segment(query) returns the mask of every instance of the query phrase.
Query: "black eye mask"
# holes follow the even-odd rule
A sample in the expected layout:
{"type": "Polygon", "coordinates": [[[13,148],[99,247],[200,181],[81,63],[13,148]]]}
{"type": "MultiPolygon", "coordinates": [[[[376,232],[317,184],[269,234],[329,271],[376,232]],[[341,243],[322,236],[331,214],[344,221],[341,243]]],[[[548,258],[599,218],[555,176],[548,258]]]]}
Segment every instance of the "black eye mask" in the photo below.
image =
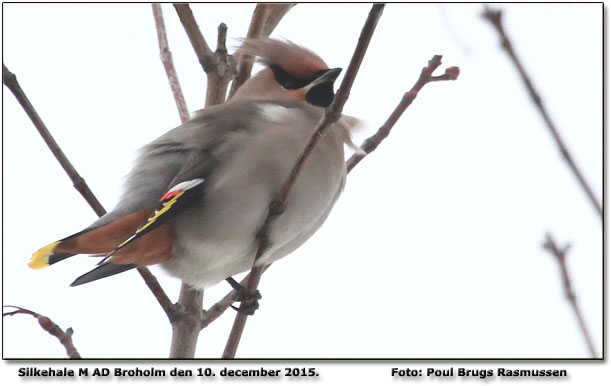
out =
{"type": "Polygon", "coordinates": [[[293,76],[289,74],[281,68],[275,65],[270,65],[276,79],[280,85],[284,88],[288,90],[293,90],[302,88],[306,86],[325,73],[328,70],[320,70],[314,73],[313,77],[305,78],[300,78],[293,76]]]}
{"type": "MultiPolygon", "coordinates": [[[[308,85],[321,76],[325,74],[328,70],[320,70],[314,73],[312,77],[306,78],[299,78],[289,74],[281,68],[275,65],[271,65],[270,68],[271,68],[278,83],[284,88],[288,90],[293,90],[302,88],[308,85]]],[[[325,82],[312,87],[305,96],[307,102],[313,105],[326,108],[330,105],[334,98],[333,83],[331,82],[325,82]]]]}

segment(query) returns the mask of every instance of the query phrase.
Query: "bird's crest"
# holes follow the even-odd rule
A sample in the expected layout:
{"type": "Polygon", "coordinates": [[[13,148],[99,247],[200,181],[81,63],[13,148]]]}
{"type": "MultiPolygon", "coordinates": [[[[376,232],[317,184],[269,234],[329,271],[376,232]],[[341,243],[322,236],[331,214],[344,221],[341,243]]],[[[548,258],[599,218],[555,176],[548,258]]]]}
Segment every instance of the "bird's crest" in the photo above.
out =
{"type": "Polygon", "coordinates": [[[327,65],[318,55],[307,49],[289,41],[283,41],[267,38],[259,39],[244,39],[239,51],[259,58],[261,62],[269,66],[277,66],[292,75],[301,78],[308,78],[318,71],[328,69],[327,65]]]}

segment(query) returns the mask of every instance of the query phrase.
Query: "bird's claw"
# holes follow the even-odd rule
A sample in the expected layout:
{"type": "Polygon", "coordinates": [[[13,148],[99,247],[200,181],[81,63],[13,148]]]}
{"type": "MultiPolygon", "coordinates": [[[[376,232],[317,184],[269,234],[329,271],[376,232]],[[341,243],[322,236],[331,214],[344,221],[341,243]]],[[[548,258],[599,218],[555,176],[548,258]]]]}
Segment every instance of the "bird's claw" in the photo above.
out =
{"type": "Polygon", "coordinates": [[[254,315],[255,311],[259,308],[259,304],[257,300],[255,299],[254,299],[250,301],[245,301],[241,302],[240,307],[231,306],[232,309],[239,313],[249,315],[254,315]]]}
{"type": "Polygon", "coordinates": [[[232,278],[230,277],[226,279],[232,287],[236,292],[235,299],[241,303],[240,307],[236,307],[232,305],[231,308],[240,313],[248,315],[253,315],[255,311],[260,307],[258,302],[262,297],[261,293],[257,290],[253,293],[249,293],[247,289],[232,278]]]}

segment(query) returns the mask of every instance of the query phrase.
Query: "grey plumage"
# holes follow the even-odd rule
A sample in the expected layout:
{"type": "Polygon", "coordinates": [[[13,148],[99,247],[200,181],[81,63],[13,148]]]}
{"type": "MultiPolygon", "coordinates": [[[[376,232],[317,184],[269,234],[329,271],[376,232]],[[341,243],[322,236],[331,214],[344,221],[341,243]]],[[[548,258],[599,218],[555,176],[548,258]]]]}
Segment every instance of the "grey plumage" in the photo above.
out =
{"type": "MultiPolygon", "coordinates": [[[[103,230],[105,226],[136,212],[160,206],[160,198],[179,183],[204,180],[197,189],[190,192],[188,207],[182,207],[168,224],[172,237],[171,258],[160,263],[168,272],[197,288],[205,288],[235,274],[248,270],[252,266],[258,243],[256,234],[266,217],[269,205],[286,180],[293,166],[305,147],[332,96],[332,84],[340,69],[330,70],[318,56],[292,43],[264,40],[245,40],[243,51],[261,56],[268,67],[246,82],[230,100],[223,104],[199,111],[188,121],[142,148],[133,168],[127,177],[119,205],[88,228],[103,230]],[[308,95],[316,87],[316,92],[308,95]]],[[[258,263],[267,264],[290,253],[306,241],[322,224],[329,214],[345,183],[344,143],[351,145],[349,131],[359,121],[350,117],[343,117],[329,128],[305,164],[288,198],[286,210],[274,223],[270,231],[270,246],[258,263]]],[[[123,271],[127,267],[111,263],[108,263],[76,280],[76,285],[123,271]]],[[[54,256],[73,251],[59,243],[46,247],[54,256]]]]}
{"type": "MultiPolygon", "coordinates": [[[[199,166],[205,180],[204,192],[198,205],[175,220],[174,226],[176,241],[173,249],[174,257],[161,265],[170,273],[201,289],[250,268],[257,248],[255,234],[265,218],[269,204],[281,187],[311,135],[312,130],[322,115],[322,109],[302,108],[296,104],[279,104],[274,101],[238,101],[204,111],[192,121],[170,132],[149,145],[139,160],[140,165],[155,162],[166,163],[159,158],[168,158],[171,164],[180,159],[199,166]],[[168,143],[173,143],[174,151],[160,152],[168,143]],[[296,127],[311,128],[297,131],[296,127]],[[220,124],[218,116],[223,116],[220,124]]],[[[272,245],[261,259],[261,263],[268,263],[293,251],[313,234],[327,217],[344,184],[345,174],[342,126],[336,125],[323,139],[304,168],[288,200],[286,212],[275,222],[270,234],[272,245]]],[[[132,188],[151,177],[137,167],[138,173],[130,175],[127,185],[132,188]]],[[[180,181],[174,176],[174,181],[149,197],[154,201],[172,184],[180,181]]],[[[187,171],[184,180],[196,177],[187,172],[192,166],[184,165],[177,174],[187,171]]]]}

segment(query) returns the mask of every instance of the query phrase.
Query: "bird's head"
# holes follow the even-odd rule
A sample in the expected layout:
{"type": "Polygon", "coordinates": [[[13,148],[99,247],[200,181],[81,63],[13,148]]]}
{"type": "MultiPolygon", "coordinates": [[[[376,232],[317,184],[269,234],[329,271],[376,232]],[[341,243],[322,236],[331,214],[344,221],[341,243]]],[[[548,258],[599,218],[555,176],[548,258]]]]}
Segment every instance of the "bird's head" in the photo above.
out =
{"type": "Polygon", "coordinates": [[[333,83],[341,72],[341,68],[329,68],[325,62],[316,54],[293,43],[266,38],[267,39],[246,39],[240,48],[241,52],[256,57],[267,67],[250,79],[236,92],[234,99],[264,99],[297,100],[316,106],[325,108],[330,105],[334,97],[333,83]]]}

